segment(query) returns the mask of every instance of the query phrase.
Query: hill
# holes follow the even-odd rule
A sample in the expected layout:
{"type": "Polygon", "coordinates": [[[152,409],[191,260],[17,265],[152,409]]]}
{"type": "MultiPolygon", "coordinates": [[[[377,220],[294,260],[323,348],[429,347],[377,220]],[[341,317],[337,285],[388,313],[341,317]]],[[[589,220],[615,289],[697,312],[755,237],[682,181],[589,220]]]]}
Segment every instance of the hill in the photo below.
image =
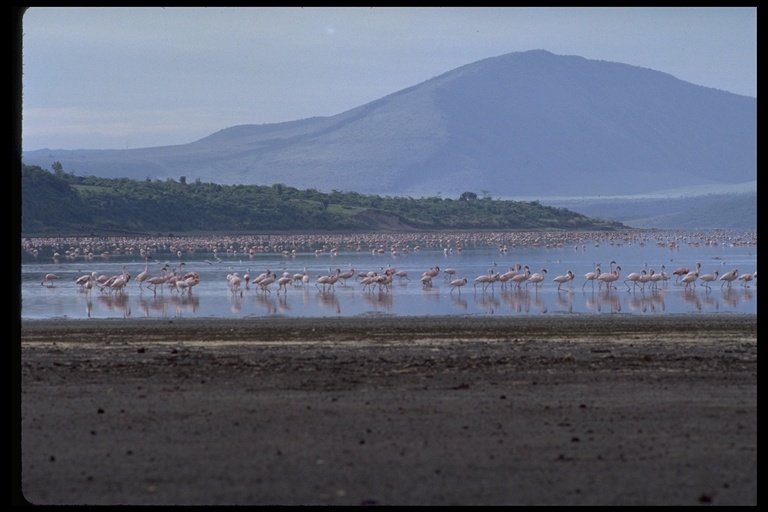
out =
{"type": "MultiPolygon", "coordinates": [[[[232,126],[190,144],[125,150],[38,150],[23,153],[23,163],[49,169],[55,161],[77,175],[137,179],[184,179],[223,184],[285,185],[298,188],[408,197],[454,197],[468,190],[492,198],[538,200],[549,198],[632,196],[640,200],[660,190],[756,184],[756,99],[687,83],[665,73],[624,64],[558,55],[542,50],[506,54],[471,63],[365,105],[330,117],[318,117],[277,124],[232,126]]],[[[687,215],[682,206],[667,221],[687,215]]],[[[714,209],[705,216],[718,219],[714,209]]]]}
{"type": "Polygon", "coordinates": [[[115,179],[73,176],[58,168],[52,173],[36,166],[23,165],[21,173],[21,231],[23,237],[55,235],[124,234],[141,235],[206,233],[353,232],[561,230],[613,230],[627,228],[619,223],[588,217],[566,209],[544,206],[539,203],[481,198],[470,192],[463,193],[460,199],[418,199],[364,195],[353,192],[322,193],[314,189],[301,190],[288,186],[226,185],[200,182],[115,179]]]}

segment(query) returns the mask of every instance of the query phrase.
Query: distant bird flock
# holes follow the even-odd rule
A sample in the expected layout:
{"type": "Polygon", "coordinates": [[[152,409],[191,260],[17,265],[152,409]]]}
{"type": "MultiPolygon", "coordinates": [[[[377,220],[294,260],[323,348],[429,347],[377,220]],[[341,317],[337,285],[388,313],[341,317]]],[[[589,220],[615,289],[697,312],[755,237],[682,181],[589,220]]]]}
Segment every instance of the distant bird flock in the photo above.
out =
{"type": "MultiPolygon", "coordinates": [[[[467,246],[497,246],[500,254],[506,254],[510,247],[529,246],[557,247],[572,244],[576,250],[585,249],[585,233],[561,233],[544,235],[540,233],[499,233],[463,234],[421,234],[365,236],[359,235],[268,235],[257,237],[165,237],[134,239],[126,238],[22,239],[23,251],[35,258],[48,253],[54,262],[80,259],[85,262],[98,258],[108,262],[113,254],[141,254],[145,268],[134,277],[123,267],[112,275],[93,272],[82,274],[73,283],[81,292],[90,293],[95,289],[100,293],[124,294],[129,286],[154,293],[194,294],[193,289],[201,284],[200,273],[186,267],[185,256],[199,252],[212,253],[214,257],[197,264],[214,265],[221,263],[220,254],[253,256],[258,253],[277,253],[289,259],[301,251],[336,257],[340,252],[349,251],[398,256],[427,247],[442,247],[445,253],[461,252],[467,246]]],[[[410,277],[405,270],[390,266],[360,270],[330,266],[327,273],[309,275],[306,268],[276,273],[269,269],[228,273],[222,283],[234,294],[242,294],[251,290],[261,294],[286,293],[292,288],[312,286],[322,293],[334,293],[338,287],[357,286],[368,292],[390,293],[393,283],[405,284],[417,281],[423,288],[431,288],[439,278],[446,284],[449,294],[459,294],[468,286],[475,292],[492,293],[496,287],[539,290],[542,286],[555,286],[558,292],[578,286],[610,291],[625,287],[628,292],[669,286],[670,282],[688,291],[699,285],[708,291],[714,286],[729,288],[736,284],[747,288],[757,277],[757,271],[744,272],[736,268],[702,273],[701,263],[668,271],[663,263],[656,268],[645,266],[623,274],[621,265],[613,260],[605,266],[579,270],[569,269],[553,277],[548,277],[548,268],[519,263],[500,272],[491,266],[487,272],[476,276],[463,276],[454,268],[441,268],[437,264],[410,277]]],[[[756,243],[756,238],[725,232],[718,237],[706,235],[701,238],[708,244],[756,243]]],[[[589,235],[605,237],[608,243],[654,243],[645,234],[629,233],[589,235]]],[[[60,277],[49,273],[41,277],[41,285],[54,288],[60,277]]],[[[691,243],[671,233],[664,244],[691,243]]]]}

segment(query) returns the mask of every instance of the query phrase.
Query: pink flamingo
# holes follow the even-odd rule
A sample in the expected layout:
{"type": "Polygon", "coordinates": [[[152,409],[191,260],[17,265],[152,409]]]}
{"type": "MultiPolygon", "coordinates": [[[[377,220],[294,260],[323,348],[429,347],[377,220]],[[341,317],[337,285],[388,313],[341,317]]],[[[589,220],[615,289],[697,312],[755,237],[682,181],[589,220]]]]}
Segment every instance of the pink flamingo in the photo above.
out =
{"type": "Polygon", "coordinates": [[[588,282],[592,282],[592,286],[594,289],[594,281],[597,280],[601,273],[600,267],[596,267],[594,271],[586,273],[584,277],[586,279],[582,287],[583,290],[585,286],[588,282]]]}
{"type": "Polygon", "coordinates": [[[47,273],[49,274],[46,274],[41,282],[41,286],[45,285],[46,282],[50,283],[48,287],[50,288],[55,286],[54,281],[60,278],[59,277],[58,275],[51,273],[47,273]]]}
{"type": "MultiPolygon", "coordinates": [[[[617,265],[612,271],[605,273],[601,274],[598,278],[600,282],[599,287],[601,287],[602,283],[606,283],[607,289],[616,289],[616,286],[611,284],[619,279],[620,275],[621,267],[617,265]]],[[[615,262],[611,262],[612,266],[615,262]]]]}
{"type": "Polygon", "coordinates": [[[558,291],[562,290],[561,289],[562,284],[566,283],[570,281],[574,278],[574,273],[570,270],[569,269],[565,275],[556,276],[553,280],[553,281],[558,283],[558,291]]]}
{"type": "Polygon", "coordinates": [[[738,277],[739,273],[738,269],[734,269],[724,274],[720,277],[720,281],[723,281],[721,288],[727,283],[729,289],[731,287],[731,283],[738,277]]]}
{"type": "Polygon", "coordinates": [[[533,283],[536,290],[544,280],[544,276],[547,274],[547,269],[541,268],[540,272],[532,273],[525,283],[527,288],[529,283],[533,283]]]}
{"type": "Polygon", "coordinates": [[[700,280],[704,283],[703,286],[707,287],[705,288],[711,289],[710,284],[712,282],[716,281],[718,277],[719,273],[718,271],[715,271],[711,274],[707,274],[699,276],[699,280],[700,280]]]}
{"type": "Polygon", "coordinates": [[[459,289],[459,295],[461,292],[461,287],[465,286],[468,282],[467,278],[461,278],[451,281],[450,284],[451,288],[450,293],[453,293],[454,289],[459,289]]]}

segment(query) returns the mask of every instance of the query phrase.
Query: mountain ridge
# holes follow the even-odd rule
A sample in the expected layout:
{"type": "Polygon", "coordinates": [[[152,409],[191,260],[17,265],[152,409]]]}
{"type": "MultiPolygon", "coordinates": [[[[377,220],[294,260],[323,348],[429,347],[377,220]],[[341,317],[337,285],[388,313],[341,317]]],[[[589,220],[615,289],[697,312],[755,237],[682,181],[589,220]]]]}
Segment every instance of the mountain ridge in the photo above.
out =
{"type": "Polygon", "coordinates": [[[225,184],[284,184],[300,188],[417,197],[456,197],[465,191],[484,192],[491,196],[521,198],[636,195],[656,190],[728,186],[756,181],[756,99],[692,84],[665,73],[620,63],[553,54],[543,49],[486,58],[460,67],[337,115],[269,124],[232,126],[185,145],[119,150],[38,150],[23,153],[23,163],[48,168],[56,161],[75,174],[138,179],[188,179],[225,184]]]}

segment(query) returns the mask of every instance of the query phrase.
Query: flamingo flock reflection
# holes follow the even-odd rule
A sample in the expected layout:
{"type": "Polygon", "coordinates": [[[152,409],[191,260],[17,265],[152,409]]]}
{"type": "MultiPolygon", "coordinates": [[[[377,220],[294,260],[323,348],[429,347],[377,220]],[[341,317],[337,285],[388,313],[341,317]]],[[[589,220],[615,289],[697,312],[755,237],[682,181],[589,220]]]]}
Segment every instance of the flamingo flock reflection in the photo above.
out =
{"type": "Polygon", "coordinates": [[[676,257],[641,265],[611,259],[579,268],[571,260],[524,258],[510,265],[489,261],[479,268],[461,266],[467,248],[497,247],[500,255],[514,253],[518,248],[561,249],[571,245],[574,252],[587,253],[591,247],[656,244],[673,253],[685,245],[756,245],[756,234],[733,233],[703,234],[695,241],[693,235],[629,233],[557,233],[553,234],[497,233],[349,235],[269,235],[223,239],[190,237],[130,239],[23,239],[23,252],[33,259],[49,257],[58,262],[79,262],[77,275],[69,277],[57,267],[37,275],[39,292],[54,295],[73,289],[86,297],[86,312],[89,317],[96,306],[123,316],[132,316],[131,304],[145,317],[195,314],[200,304],[200,293],[229,295],[231,314],[247,313],[255,308],[258,314],[300,314],[311,300],[323,309],[339,314],[349,301],[375,312],[395,310],[402,292],[412,288],[420,290],[425,303],[438,303],[442,294],[457,311],[471,310],[489,314],[524,313],[573,312],[584,306],[591,312],[663,313],[671,293],[694,311],[721,311],[752,300],[758,273],[703,260],[671,263],[676,257]],[[436,257],[421,269],[409,262],[409,255],[426,249],[441,249],[430,253],[436,257]],[[298,254],[309,254],[318,262],[327,262],[327,272],[318,264],[294,262],[298,254]],[[142,259],[107,269],[115,258],[135,254],[142,259]],[[279,255],[262,268],[257,257],[266,253],[279,255]],[[88,263],[100,259],[102,273],[88,270],[88,263]],[[354,264],[342,258],[363,254],[354,264]],[[665,264],[675,269],[668,275],[665,264]]]}

